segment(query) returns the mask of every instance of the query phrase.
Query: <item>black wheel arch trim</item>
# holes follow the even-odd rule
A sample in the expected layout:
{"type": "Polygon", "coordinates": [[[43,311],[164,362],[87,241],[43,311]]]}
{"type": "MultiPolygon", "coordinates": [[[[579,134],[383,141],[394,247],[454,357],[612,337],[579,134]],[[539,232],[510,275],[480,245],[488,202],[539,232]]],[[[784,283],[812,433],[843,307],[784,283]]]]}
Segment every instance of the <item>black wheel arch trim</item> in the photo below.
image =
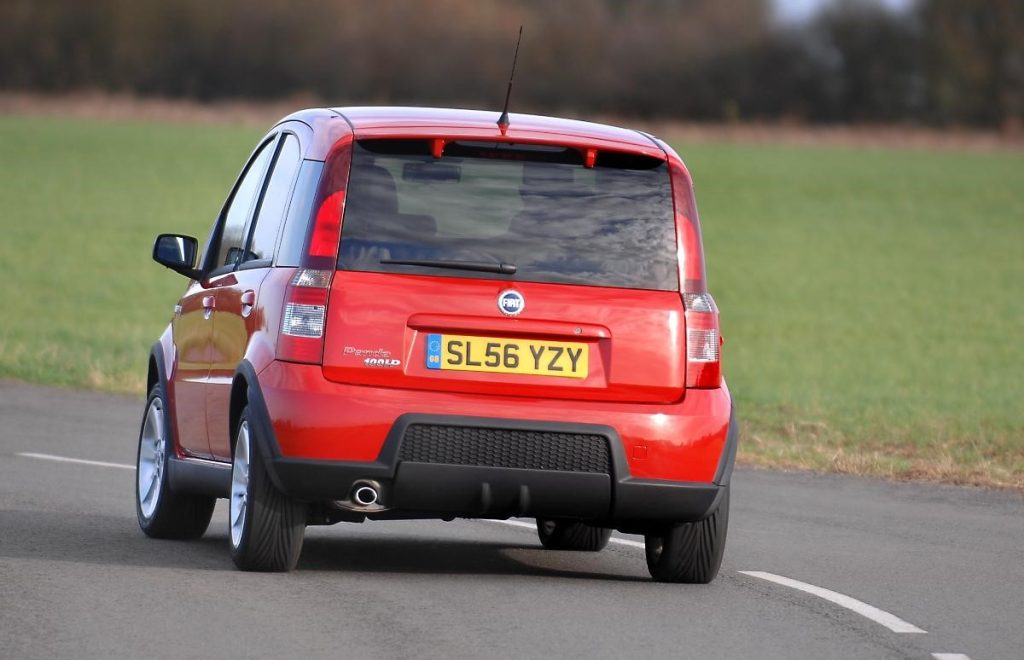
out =
{"type": "MultiPolygon", "coordinates": [[[[277,442],[264,396],[260,387],[256,370],[248,360],[243,359],[236,369],[234,379],[243,378],[247,386],[246,405],[249,411],[248,421],[254,432],[250,437],[254,437],[260,453],[265,459],[264,466],[273,484],[279,491],[288,492],[276,468],[277,464],[283,459],[277,442]]],[[[230,432],[233,439],[236,429],[232,428],[230,432]]]]}
{"type": "Polygon", "coordinates": [[[736,417],[734,404],[730,404],[730,418],[726,441],[721,454],[718,467],[715,474],[714,483],[720,486],[728,486],[730,482],[735,464],[740,433],[739,422],[736,417]]]}
{"type": "MultiPolygon", "coordinates": [[[[150,357],[155,364],[157,373],[156,383],[160,385],[166,398],[167,375],[162,343],[159,340],[152,345],[150,352],[150,357]]],[[[147,390],[147,397],[149,393],[147,390]]]]}

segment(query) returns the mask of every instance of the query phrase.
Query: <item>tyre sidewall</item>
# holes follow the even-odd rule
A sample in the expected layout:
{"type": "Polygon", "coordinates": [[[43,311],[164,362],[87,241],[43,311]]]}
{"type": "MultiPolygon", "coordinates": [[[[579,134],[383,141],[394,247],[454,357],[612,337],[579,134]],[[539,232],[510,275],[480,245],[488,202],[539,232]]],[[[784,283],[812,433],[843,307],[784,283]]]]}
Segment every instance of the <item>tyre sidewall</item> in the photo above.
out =
{"type": "Polygon", "coordinates": [[[645,544],[645,554],[651,575],[658,581],[696,583],[708,583],[717,576],[723,559],[726,544],[729,519],[729,487],[725,487],[721,497],[713,512],[698,522],[677,524],[665,528],[653,536],[660,542],[660,552],[655,552],[650,541],[650,536],[645,544]],[[691,557],[683,556],[695,551],[692,534],[705,524],[709,528],[712,538],[703,537],[704,541],[714,543],[713,556],[707,571],[699,571],[693,567],[691,557]],[[679,570],[685,564],[689,570],[679,570]]]}
{"type": "Polygon", "coordinates": [[[550,550],[581,551],[594,552],[599,551],[606,546],[613,530],[607,528],[597,527],[578,521],[538,518],[536,520],[538,536],[543,547],[550,550]]]}

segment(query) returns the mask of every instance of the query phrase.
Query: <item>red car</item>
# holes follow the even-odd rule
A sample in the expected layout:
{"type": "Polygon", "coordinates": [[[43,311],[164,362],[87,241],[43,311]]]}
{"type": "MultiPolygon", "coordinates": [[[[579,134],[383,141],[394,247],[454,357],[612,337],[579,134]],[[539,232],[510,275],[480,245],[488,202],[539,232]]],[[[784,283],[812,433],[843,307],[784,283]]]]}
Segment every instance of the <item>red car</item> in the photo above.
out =
{"type": "Polygon", "coordinates": [[[154,260],[191,279],[148,363],[148,398],[139,440],[136,495],[139,524],[149,537],[194,538],[205,533],[217,498],[228,498],[231,554],[239,569],[288,571],[298,562],[305,526],[372,519],[532,517],[545,549],[596,551],[605,546],[613,529],[645,536],[648,568],[658,581],[705,583],[716,577],[724,549],[737,433],[731,398],[721,375],[718,310],[707,289],[700,229],[688,171],[669,145],[645,133],[593,123],[519,114],[500,126],[495,112],[390,107],[304,110],[284,118],[262,139],[240,174],[201,252],[194,237],[161,234],[154,245],[154,260]]]}

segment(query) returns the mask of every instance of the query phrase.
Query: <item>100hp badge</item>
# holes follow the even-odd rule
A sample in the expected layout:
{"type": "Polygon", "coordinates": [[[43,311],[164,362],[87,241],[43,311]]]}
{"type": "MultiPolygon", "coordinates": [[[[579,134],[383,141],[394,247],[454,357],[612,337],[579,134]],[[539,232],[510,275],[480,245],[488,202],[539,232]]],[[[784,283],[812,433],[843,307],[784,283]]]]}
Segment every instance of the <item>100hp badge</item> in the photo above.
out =
{"type": "Polygon", "coordinates": [[[393,367],[400,366],[402,360],[391,358],[366,358],[364,361],[364,366],[371,367],[393,367]]]}

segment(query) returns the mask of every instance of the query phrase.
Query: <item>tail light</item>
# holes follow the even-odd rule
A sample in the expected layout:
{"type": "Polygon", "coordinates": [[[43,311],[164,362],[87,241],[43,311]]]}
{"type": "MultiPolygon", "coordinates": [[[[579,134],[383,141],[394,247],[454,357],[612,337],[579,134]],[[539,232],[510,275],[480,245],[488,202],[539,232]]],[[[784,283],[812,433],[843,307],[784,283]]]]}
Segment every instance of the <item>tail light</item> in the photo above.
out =
{"type": "Polygon", "coordinates": [[[277,358],[284,361],[319,364],[322,359],[327,304],[333,270],[298,269],[286,289],[284,311],[281,330],[278,340],[277,358]]]}
{"type": "Polygon", "coordinates": [[[692,183],[688,173],[681,163],[673,160],[670,164],[676,224],[678,231],[678,250],[680,257],[680,275],[685,313],[687,358],[686,388],[711,389],[721,387],[721,372],[720,351],[722,343],[717,306],[711,294],[707,292],[706,274],[700,226],[692,191],[692,183]]]}
{"type": "Polygon", "coordinates": [[[301,268],[297,270],[286,289],[281,329],[278,339],[277,358],[283,361],[316,364],[322,364],[327,308],[331,283],[336,266],[345,197],[351,164],[352,135],[348,134],[335,143],[327,158],[325,170],[317,195],[317,210],[310,227],[301,268]]]}
{"type": "Polygon", "coordinates": [[[721,373],[720,350],[722,342],[720,333],[718,309],[711,294],[705,293],[684,293],[687,361],[686,384],[688,388],[710,389],[720,387],[721,383],[721,373]]]}

